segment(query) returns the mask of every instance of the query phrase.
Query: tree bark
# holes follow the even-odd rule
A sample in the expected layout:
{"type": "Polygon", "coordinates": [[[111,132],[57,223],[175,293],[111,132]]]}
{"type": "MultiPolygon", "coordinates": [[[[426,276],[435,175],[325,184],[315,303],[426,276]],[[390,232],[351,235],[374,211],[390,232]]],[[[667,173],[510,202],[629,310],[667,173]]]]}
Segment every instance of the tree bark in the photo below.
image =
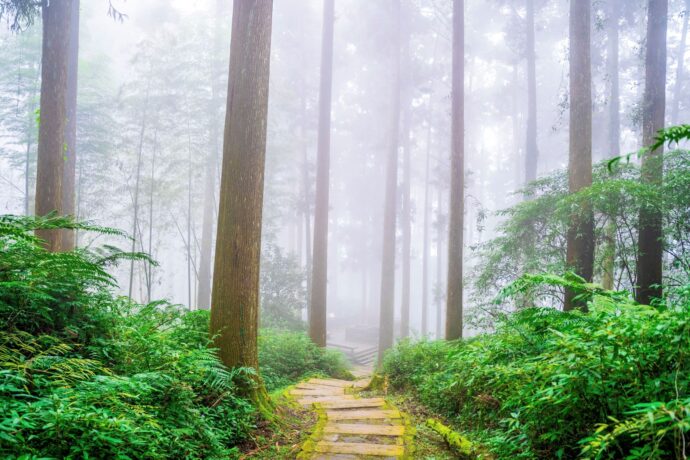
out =
{"type": "Polygon", "coordinates": [[[526,184],[536,180],[537,176],[538,156],[537,133],[537,110],[536,77],[535,26],[534,0],[526,0],[526,48],[528,101],[526,131],[525,170],[525,176],[526,184]]]}
{"type": "MultiPolygon", "coordinates": [[[[649,0],[648,5],[647,32],[647,41],[645,63],[645,84],[642,119],[643,143],[646,147],[653,144],[657,132],[664,127],[665,107],[666,59],[666,48],[668,0],[649,0]]],[[[662,228],[663,218],[660,208],[643,206],[640,211],[639,222],[636,301],[648,305],[653,299],[662,297],[662,280],[663,236],[662,228]]],[[[660,186],[663,180],[663,146],[643,158],[641,174],[642,181],[653,186],[660,186]]]]}
{"type": "Polygon", "coordinates": [[[225,125],[216,250],[215,254],[210,331],[222,362],[229,367],[250,367],[256,370],[256,387],[245,389],[263,415],[269,415],[270,403],[258,371],[259,280],[268,98],[272,15],[272,0],[245,0],[234,2],[226,118],[225,125]]]}
{"type": "Polygon", "coordinates": [[[328,272],[328,232],[330,156],[331,106],[334,22],[334,0],[324,0],[323,15],[319,106],[319,121],[317,151],[317,161],[315,199],[313,255],[311,289],[311,304],[309,320],[309,332],[312,340],[317,346],[325,347],[327,340],[327,294],[328,272]]]}
{"type": "MultiPolygon", "coordinates": [[[[592,127],[590,16],[591,7],[590,0],[570,0],[570,93],[569,164],[568,168],[569,186],[569,193],[575,193],[592,184],[592,143],[591,139],[592,127]]],[[[582,203],[579,209],[571,214],[567,237],[566,266],[587,281],[592,281],[594,254],[594,227],[591,206],[587,203],[582,203]]],[[[565,294],[564,311],[577,308],[587,310],[586,302],[577,297],[577,293],[568,289],[565,294]]]]}
{"type": "Polygon", "coordinates": [[[690,15],[690,0],[686,0],[685,9],[683,16],[683,23],[677,58],[676,78],[674,86],[673,99],[673,103],[671,115],[671,125],[677,125],[678,121],[680,106],[680,102],[682,90],[682,85],[684,78],[684,64],[686,43],[688,28],[688,23],[690,15]]]}
{"type": "Polygon", "coordinates": [[[395,266],[397,187],[398,157],[400,105],[400,0],[392,0],[392,6],[390,40],[391,72],[390,76],[391,84],[391,95],[389,136],[390,142],[387,156],[383,232],[379,327],[378,362],[382,363],[384,353],[393,346],[394,336],[395,266]]]}
{"type": "MultiPolygon", "coordinates": [[[[79,36],[79,18],[80,0],[72,0],[67,79],[66,123],[65,140],[66,147],[62,193],[63,205],[63,214],[75,217],[76,213],[76,198],[75,194],[76,174],[76,167],[77,113],[78,64],[79,36]]],[[[62,229],[61,251],[69,251],[75,249],[75,231],[71,229],[62,229]]]]}
{"type": "MultiPolygon", "coordinates": [[[[620,156],[620,107],[619,74],[619,38],[620,0],[609,0],[609,8],[607,26],[607,58],[606,63],[609,82],[609,108],[608,139],[608,157],[616,157],[620,156]]],[[[615,257],[616,247],[615,243],[616,227],[615,216],[610,216],[605,232],[605,245],[604,249],[602,285],[605,289],[612,290],[614,285],[615,257]]]]}
{"type": "MultiPolygon", "coordinates": [[[[54,212],[58,215],[64,215],[63,186],[65,166],[65,134],[67,123],[67,103],[69,58],[73,0],[65,0],[44,3],[42,9],[43,21],[42,74],[40,104],[41,118],[39,128],[35,215],[42,216],[54,212]]],[[[39,230],[35,234],[43,240],[46,249],[53,252],[62,250],[62,232],[58,230],[39,230]]]]}
{"type": "Polygon", "coordinates": [[[452,110],[450,188],[448,260],[446,314],[446,323],[445,336],[446,340],[454,340],[462,337],[463,331],[463,238],[464,216],[464,75],[464,0],[453,0],[452,85],[452,94],[451,98],[452,110]]]}

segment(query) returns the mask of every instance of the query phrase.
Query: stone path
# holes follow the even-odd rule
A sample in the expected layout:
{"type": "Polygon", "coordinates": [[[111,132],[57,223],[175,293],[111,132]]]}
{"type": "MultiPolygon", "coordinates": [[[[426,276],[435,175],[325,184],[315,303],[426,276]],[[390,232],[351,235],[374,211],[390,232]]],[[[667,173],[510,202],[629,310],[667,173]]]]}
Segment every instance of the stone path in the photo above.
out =
{"type": "Polygon", "coordinates": [[[310,438],[304,445],[298,459],[320,460],[391,459],[410,458],[410,445],[405,442],[412,434],[411,430],[402,414],[382,398],[360,398],[355,393],[368,385],[369,379],[359,380],[355,382],[331,379],[312,379],[297,385],[290,393],[299,404],[312,408],[319,414],[319,420],[310,438]]]}

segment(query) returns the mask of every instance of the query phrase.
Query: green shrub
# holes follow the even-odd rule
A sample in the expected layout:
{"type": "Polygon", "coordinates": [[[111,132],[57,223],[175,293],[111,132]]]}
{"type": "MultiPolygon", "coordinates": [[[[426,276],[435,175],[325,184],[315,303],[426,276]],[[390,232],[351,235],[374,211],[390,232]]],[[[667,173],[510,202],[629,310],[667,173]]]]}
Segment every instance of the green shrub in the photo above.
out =
{"type": "Polygon", "coordinates": [[[345,358],[340,352],[317,347],[305,333],[266,329],[262,329],[259,338],[259,359],[263,380],[270,391],[293,384],[306,377],[313,376],[328,376],[336,378],[351,378],[345,358]]]}
{"type": "Polygon", "coordinates": [[[495,333],[450,343],[430,342],[400,344],[385,357],[384,368],[393,387],[413,389],[425,404],[471,431],[494,451],[498,458],[611,458],[680,459],[683,442],[688,443],[690,427],[690,356],[690,303],[682,293],[677,297],[685,300],[673,308],[656,308],[634,304],[619,293],[600,293],[594,297],[588,314],[531,308],[501,318],[495,333]]]}

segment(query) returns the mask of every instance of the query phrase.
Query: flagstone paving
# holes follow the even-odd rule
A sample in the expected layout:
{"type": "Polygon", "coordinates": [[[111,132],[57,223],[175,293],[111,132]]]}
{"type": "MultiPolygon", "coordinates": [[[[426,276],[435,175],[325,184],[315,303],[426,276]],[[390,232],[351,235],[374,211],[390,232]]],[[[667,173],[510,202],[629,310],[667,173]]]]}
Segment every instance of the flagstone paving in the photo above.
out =
{"type": "Polygon", "coordinates": [[[319,379],[315,378],[297,385],[290,393],[300,405],[311,408],[319,414],[319,421],[311,437],[304,445],[298,459],[323,460],[396,459],[409,458],[411,446],[406,445],[406,439],[411,439],[411,433],[402,414],[382,398],[359,398],[355,392],[367,386],[370,379],[365,378],[355,381],[348,381],[332,379],[319,379]]]}

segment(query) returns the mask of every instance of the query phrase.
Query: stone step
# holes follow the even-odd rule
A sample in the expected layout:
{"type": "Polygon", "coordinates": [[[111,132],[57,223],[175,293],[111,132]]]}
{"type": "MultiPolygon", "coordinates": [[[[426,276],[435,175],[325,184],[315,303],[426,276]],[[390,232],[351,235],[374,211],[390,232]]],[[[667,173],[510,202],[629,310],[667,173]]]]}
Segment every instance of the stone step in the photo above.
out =
{"type": "Polygon", "coordinates": [[[320,385],[327,386],[340,387],[345,388],[353,386],[354,382],[350,381],[341,380],[333,379],[327,379],[311,378],[307,383],[320,385]]]}
{"type": "Polygon", "coordinates": [[[389,436],[403,436],[405,429],[403,425],[380,425],[358,424],[327,423],[322,432],[330,434],[347,434],[366,435],[389,436]]]}
{"type": "Polygon", "coordinates": [[[356,398],[352,395],[339,395],[335,396],[324,396],[308,397],[302,398],[297,400],[298,404],[308,406],[314,403],[316,403],[346,401],[354,400],[356,398]]]}
{"type": "Polygon", "coordinates": [[[383,419],[394,419],[401,418],[400,413],[396,410],[368,409],[363,409],[359,410],[328,410],[326,414],[328,419],[332,421],[345,420],[383,419]]]}
{"type": "Polygon", "coordinates": [[[308,383],[309,382],[306,383],[302,382],[304,383],[299,383],[294,387],[298,389],[321,390],[339,390],[342,388],[338,387],[330,386],[318,384],[308,383]]]}
{"type": "Polygon", "coordinates": [[[359,399],[350,400],[332,401],[326,401],[321,403],[322,407],[326,409],[339,409],[360,408],[364,408],[383,407],[385,403],[384,399],[380,398],[363,398],[359,399]]]}
{"type": "Polygon", "coordinates": [[[344,390],[341,388],[335,388],[331,389],[320,389],[316,390],[312,389],[294,389],[290,391],[290,394],[296,396],[331,396],[344,395],[344,390]]]}
{"type": "Polygon", "coordinates": [[[369,455],[373,456],[396,457],[402,456],[404,452],[403,446],[399,445],[372,444],[368,443],[357,443],[335,442],[319,441],[315,446],[314,451],[321,453],[348,454],[369,455]]]}

